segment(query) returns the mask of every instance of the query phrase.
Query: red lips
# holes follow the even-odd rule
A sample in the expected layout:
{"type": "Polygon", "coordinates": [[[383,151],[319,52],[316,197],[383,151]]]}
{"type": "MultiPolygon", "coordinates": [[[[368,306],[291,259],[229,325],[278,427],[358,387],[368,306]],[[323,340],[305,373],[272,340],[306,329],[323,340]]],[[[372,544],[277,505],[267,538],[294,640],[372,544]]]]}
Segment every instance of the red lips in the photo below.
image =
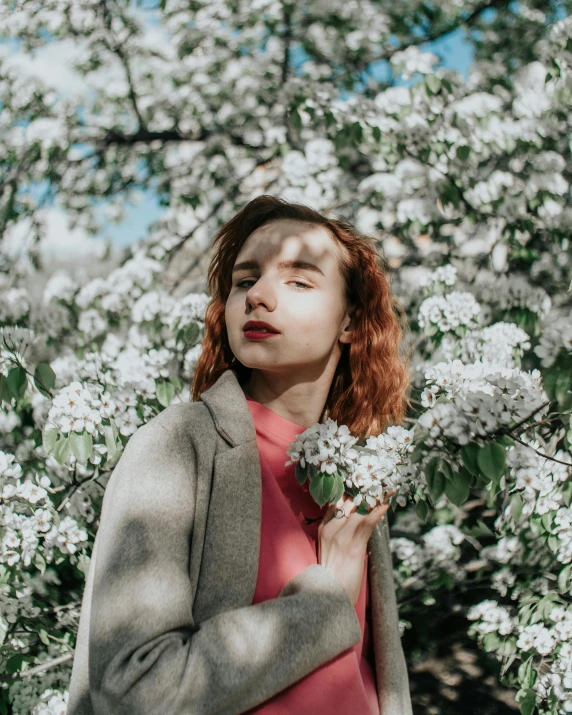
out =
{"type": "Polygon", "coordinates": [[[280,333],[275,327],[268,323],[264,321],[252,320],[248,320],[243,327],[243,331],[254,330],[261,328],[265,328],[269,331],[275,333],[280,333]]]}

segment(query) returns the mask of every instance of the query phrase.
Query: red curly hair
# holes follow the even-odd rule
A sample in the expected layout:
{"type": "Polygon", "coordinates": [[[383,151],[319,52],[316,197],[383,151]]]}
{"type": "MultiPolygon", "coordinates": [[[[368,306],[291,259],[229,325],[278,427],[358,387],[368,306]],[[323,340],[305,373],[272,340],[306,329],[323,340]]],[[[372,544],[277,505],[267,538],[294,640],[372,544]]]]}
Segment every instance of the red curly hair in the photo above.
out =
{"type": "Polygon", "coordinates": [[[214,253],[208,271],[208,292],[211,298],[205,313],[205,332],[201,354],[195,366],[191,399],[198,402],[202,392],[211,387],[225,370],[233,369],[241,385],[247,382],[252,371],[237,360],[230,349],[225,320],[225,305],[232,286],[231,274],[237,255],[248,237],[255,229],[273,220],[288,219],[327,228],[335,240],[346,249],[340,260],[340,270],[345,282],[347,303],[357,306],[352,343],[344,344],[324,408],[323,419],[327,417],[347,426],[351,433],[363,440],[372,435],[380,434],[391,424],[400,424],[410,406],[408,392],[410,388],[409,363],[411,352],[402,360],[399,353],[407,322],[404,309],[391,292],[388,275],[392,269],[386,259],[378,254],[373,238],[360,233],[348,220],[329,218],[309,207],[269,195],[260,195],[247,203],[238,213],[219,229],[213,241],[214,253]]]}

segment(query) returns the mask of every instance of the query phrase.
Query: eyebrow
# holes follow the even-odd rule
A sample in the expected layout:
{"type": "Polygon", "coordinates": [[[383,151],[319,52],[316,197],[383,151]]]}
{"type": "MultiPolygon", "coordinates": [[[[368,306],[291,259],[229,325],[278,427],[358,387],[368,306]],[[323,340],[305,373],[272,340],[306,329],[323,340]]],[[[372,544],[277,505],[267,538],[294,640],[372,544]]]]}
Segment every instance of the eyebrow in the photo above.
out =
{"type": "MultiPolygon", "coordinates": [[[[295,268],[304,269],[319,273],[325,277],[325,275],[321,269],[315,265],[309,262],[301,260],[291,260],[287,261],[283,261],[278,264],[278,269],[289,268],[295,268]]],[[[250,260],[237,263],[233,268],[232,273],[247,269],[257,269],[261,267],[257,260],[250,260]]]]}

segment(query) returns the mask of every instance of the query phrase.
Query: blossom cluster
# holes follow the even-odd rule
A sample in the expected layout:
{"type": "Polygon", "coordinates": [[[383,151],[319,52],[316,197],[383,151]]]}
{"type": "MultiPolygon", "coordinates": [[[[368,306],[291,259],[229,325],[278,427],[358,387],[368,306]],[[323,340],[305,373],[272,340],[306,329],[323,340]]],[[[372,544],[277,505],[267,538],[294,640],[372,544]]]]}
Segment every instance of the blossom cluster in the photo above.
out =
{"type": "Polygon", "coordinates": [[[102,430],[102,420],[113,415],[115,408],[112,398],[108,393],[104,393],[100,385],[91,385],[75,381],[60,390],[54,397],[48,416],[48,422],[58,428],[62,433],[67,434],[73,431],[79,433],[86,431],[92,435],[102,430]]]}
{"type": "MultiPolygon", "coordinates": [[[[390,426],[385,433],[367,438],[365,447],[356,446],[358,438],[351,435],[346,425],[338,426],[336,422],[328,418],[325,423],[316,423],[297,436],[287,449],[288,460],[286,466],[298,463],[303,471],[309,473],[311,494],[313,480],[319,479],[324,475],[336,475],[340,477],[340,486],[351,495],[356,506],[365,503],[370,509],[383,501],[385,494],[397,489],[396,501],[403,506],[417,483],[418,477],[415,469],[408,459],[408,455],[413,449],[411,431],[398,426],[390,426]],[[313,465],[314,470],[309,469],[307,465],[313,465]]],[[[331,487],[326,500],[337,501],[341,496],[340,489],[331,487]]]]}
{"type": "Polygon", "coordinates": [[[492,283],[483,284],[478,290],[478,298],[503,314],[506,314],[516,309],[525,310],[535,314],[541,319],[546,318],[552,306],[552,300],[545,290],[540,286],[533,286],[522,274],[512,274],[507,276],[500,276],[492,283]]]}
{"type": "Polygon", "coordinates": [[[458,291],[454,291],[443,296],[437,295],[429,297],[423,301],[419,308],[418,319],[419,326],[424,329],[427,334],[432,335],[438,331],[444,334],[450,332],[457,335],[462,336],[467,329],[473,329],[479,327],[480,306],[471,293],[458,291]]]}
{"type": "Polygon", "coordinates": [[[433,582],[438,574],[442,572],[451,575],[457,583],[466,579],[466,573],[459,562],[462,554],[460,545],[465,541],[465,536],[459,528],[451,524],[436,525],[423,534],[418,541],[402,536],[390,538],[391,551],[395,556],[396,566],[394,570],[397,584],[404,589],[424,589],[427,583],[433,582]]]}
{"type": "Polygon", "coordinates": [[[450,287],[454,286],[457,280],[457,269],[452,264],[447,264],[443,266],[439,266],[434,270],[428,272],[421,276],[419,282],[419,286],[423,288],[428,295],[435,295],[443,293],[450,287]]]}
{"type": "Polygon", "coordinates": [[[389,426],[383,434],[367,437],[364,450],[358,449],[359,453],[346,481],[347,486],[358,486],[361,493],[354,498],[354,502],[359,505],[362,493],[369,506],[375,506],[374,497],[383,498],[383,492],[397,491],[393,499],[403,508],[421,481],[419,472],[408,458],[413,450],[413,431],[399,426],[389,426]]]}
{"type": "Polygon", "coordinates": [[[484,438],[502,426],[507,426],[525,417],[536,410],[539,416],[546,412],[547,408],[539,409],[546,401],[540,371],[525,372],[517,368],[508,368],[497,362],[478,361],[467,365],[456,359],[452,361],[439,363],[428,369],[425,374],[427,384],[421,396],[422,406],[428,409],[419,417],[418,424],[428,432],[426,444],[441,447],[444,439],[451,439],[464,446],[475,438],[484,438]]]}
{"type": "Polygon", "coordinates": [[[572,311],[567,316],[563,315],[554,315],[552,320],[547,319],[547,323],[540,337],[538,345],[535,346],[534,352],[540,359],[543,367],[548,368],[554,364],[559,354],[563,351],[568,354],[572,352],[572,311]]]}
{"type": "MultiPolygon", "coordinates": [[[[537,705],[543,713],[543,706],[555,700],[559,703],[559,712],[570,712],[572,708],[572,607],[559,604],[557,598],[547,601],[548,595],[538,605],[544,604],[544,618],[529,623],[524,611],[515,613],[515,609],[501,605],[496,600],[488,599],[470,608],[466,617],[473,622],[468,632],[478,637],[479,641],[484,642],[504,644],[504,653],[521,651],[524,662],[528,664],[532,677],[531,682],[537,705]]],[[[497,654],[497,658],[501,659],[505,656],[497,654]]]]}
{"type": "Polygon", "coordinates": [[[60,519],[50,499],[49,492],[51,481],[46,475],[21,481],[21,466],[14,463],[14,456],[0,450],[0,479],[2,506],[0,513],[0,524],[2,536],[0,543],[0,562],[12,566],[21,560],[28,567],[35,558],[42,540],[42,557],[44,562],[51,561],[54,548],[65,554],[74,554],[77,550],[77,544],[87,541],[87,534],[71,516],[60,519]]]}
{"type": "MultiPolygon", "coordinates": [[[[530,338],[527,332],[513,323],[500,321],[492,325],[467,331],[462,337],[449,333],[444,334],[439,344],[431,354],[431,359],[423,361],[417,368],[418,372],[422,372],[430,366],[441,361],[452,361],[457,359],[466,364],[474,363],[480,361],[496,362],[507,367],[519,367],[525,352],[531,347],[530,338]]],[[[414,377],[418,383],[420,379],[419,374],[414,377]]]]}

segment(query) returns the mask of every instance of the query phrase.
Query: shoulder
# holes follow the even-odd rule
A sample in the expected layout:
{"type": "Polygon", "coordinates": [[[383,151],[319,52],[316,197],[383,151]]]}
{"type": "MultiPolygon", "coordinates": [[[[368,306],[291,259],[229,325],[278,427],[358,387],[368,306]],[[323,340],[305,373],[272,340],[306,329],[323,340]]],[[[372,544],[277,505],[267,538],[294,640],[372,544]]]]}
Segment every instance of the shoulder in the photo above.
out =
{"type": "Polygon", "coordinates": [[[109,485],[118,497],[123,494],[136,494],[140,504],[145,504],[145,494],[156,501],[161,495],[166,499],[183,499],[189,478],[203,470],[208,470],[216,452],[218,441],[218,435],[207,406],[203,402],[175,403],[136,429],[129,439],[111,475],[109,485]],[[163,491],[162,495],[157,494],[157,482],[160,478],[163,491]]]}
{"type": "Polygon", "coordinates": [[[132,447],[145,445],[150,449],[166,448],[177,449],[184,451],[194,447],[196,449],[205,448],[216,443],[217,432],[209,410],[203,402],[199,401],[180,403],[171,405],[136,430],[129,440],[128,445],[134,443],[132,447]]]}

